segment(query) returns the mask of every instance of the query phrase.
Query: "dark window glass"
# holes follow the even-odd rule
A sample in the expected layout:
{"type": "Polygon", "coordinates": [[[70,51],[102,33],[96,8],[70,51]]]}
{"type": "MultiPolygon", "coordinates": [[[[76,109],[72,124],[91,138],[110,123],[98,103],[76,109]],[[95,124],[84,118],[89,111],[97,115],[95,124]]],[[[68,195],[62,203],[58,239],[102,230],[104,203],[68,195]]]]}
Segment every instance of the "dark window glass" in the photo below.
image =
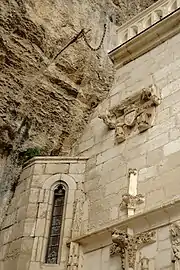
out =
{"type": "Polygon", "coordinates": [[[52,218],[50,228],[49,238],[48,242],[47,251],[45,262],[45,263],[52,264],[57,264],[58,258],[59,249],[60,241],[61,231],[63,216],[64,207],[65,199],[65,188],[64,186],[60,184],[56,189],[54,192],[54,198],[52,214],[52,218]]]}

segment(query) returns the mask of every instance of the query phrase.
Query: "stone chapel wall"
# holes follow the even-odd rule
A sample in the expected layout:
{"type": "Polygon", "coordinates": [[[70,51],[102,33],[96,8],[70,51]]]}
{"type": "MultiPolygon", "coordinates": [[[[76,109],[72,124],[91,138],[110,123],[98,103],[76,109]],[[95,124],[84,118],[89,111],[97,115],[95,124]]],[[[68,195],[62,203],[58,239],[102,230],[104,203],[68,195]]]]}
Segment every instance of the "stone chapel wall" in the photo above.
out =
{"type": "Polygon", "coordinates": [[[69,248],[66,244],[72,237],[76,237],[82,233],[84,229],[81,225],[81,220],[80,211],[86,213],[82,209],[84,201],[84,191],[83,187],[86,158],[72,158],[50,157],[36,158],[29,163],[23,170],[12,200],[2,226],[0,234],[0,270],[27,270],[52,269],[65,270],[68,260],[69,248]],[[67,197],[67,201],[65,207],[65,215],[63,219],[63,233],[61,241],[61,246],[58,264],[45,264],[45,260],[47,245],[49,234],[53,200],[53,186],[60,181],[63,181],[68,186],[67,197]],[[75,213],[79,213],[78,217],[75,213]]]}
{"type": "MultiPolygon", "coordinates": [[[[148,52],[120,68],[116,65],[115,81],[107,99],[99,105],[79,142],[74,147],[72,154],[89,157],[86,165],[85,180],[85,190],[88,207],[87,234],[87,243],[94,234],[94,246],[89,243],[84,250],[84,270],[91,269],[91,265],[98,270],[118,270],[123,269],[121,259],[117,249],[114,256],[110,256],[112,244],[110,236],[105,232],[114,226],[126,231],[129,226],[133,231],[135,235],[151,231],[155,234],[152,243],[141,247],[136,253],[133,269],[139,270],[143,269],[154,270],[164,269],[168,270],[179,269],[180,231],[179,221],[180,217],[178,212],[180,184],[179,180],[180,168],[180,77],[179,73],[180,65],[180,33],[148,52]],[[107,118],[102,121],[102,115],[107,115],[107,111],[117,110],[119,104],[125,104],[124,100],[137,94],[144,88],[148,89],[151,84],[155,86],[161,101],[155,108],[153,126],[142,133],[128,133],[118,144],[116,135],[117,130],[112,119],[107,118]],[[122,196],[128,193],[129,175],[129,169],[136,169],[138,174],[137,181],[138,194],[144,196],[144,201],[136,205],[135,216],[127,220],[127,211],[121,207],[126,198],[122,196]],[[101,237],[98,241],[97,230],[104,232],[105,244],[101,237]]],[[[132,254],[128,253],[130,259],[132,254]]]]}
{"type": "Polygon", "coordinates": [[[115,81],[107,99],[97,107],[82,137],[73,148],[71,157],[37,157],[27,162],[22,172],[12,200],[2,224],[0,236],[0,270],[92,270],[180,270],[180,198],[179,194],[180,184],[179,178],[180,170],[180,52],[180,33],[141,56],[121,67],[116,66],[115,81]],[[55,264],[45,263],[45,257],[49,235],[53,205],[54,187],[62,181],[68,186],[66,208],[63,218],[63,224],[62,237],[58,256],[58,260],[55,264]],[[123,116],[128,111],[124,130],[121,121],[117,123],[107,115],[107,111],[115,110],[115,114],[123,116]],[[139,115],[134,118],[133,114],[137,105],[141,108],[139,115]],[[154,117],[153,126],[148,126],[150,117],[154,117]],[[154,94],[148,90],[158,91],[154,94]]]}
{"type": "Polygon", "coordinates": [[[180,76],[179,72],[180,66],[180,35],[178,34],[142,56],[122,67],[116,70],[114,85],[107,98],[103,103],[99,105],[92,117],[81,139],[77,144],[73,151],[77,155],[85,155],[89,157],[86,168],[85,189],[89,203],[88,221],[89,231],[104,227],[111,223],[123,219],[124,212],[120,209],[120,203],[122,200],[122,194],[127,193],[128,179],[128,168],[136,168],[138,171],[138,193],[145,195],[145,202],[137,207],[136,214],[158,206],[179,196],[180,182],[179,183],[180,163],[180,76]],[[159,91],[162,99],[161,104],[156,107],[155,117],[153,127],[142,133],[130,136],[122,143],[116,145],[115,138],[114,129],[110,130],[98,116],[114,106],[119,104],[121,101],[151,84],[155,84],[159,91]]]}

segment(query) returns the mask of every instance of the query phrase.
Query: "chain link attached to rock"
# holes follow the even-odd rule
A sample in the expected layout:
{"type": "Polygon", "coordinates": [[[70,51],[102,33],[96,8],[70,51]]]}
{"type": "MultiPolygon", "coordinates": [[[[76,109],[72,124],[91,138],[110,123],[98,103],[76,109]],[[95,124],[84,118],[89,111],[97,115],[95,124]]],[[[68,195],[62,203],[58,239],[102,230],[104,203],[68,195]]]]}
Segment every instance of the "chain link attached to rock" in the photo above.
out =
{"type": "Polygon", "coordinates": [[[92,51],[96,51],[100,49],[102,45],[106,34],[106,31],[107,27],[105,23],[104,25],[104,30],[102,38],[98,47],[94,48],[91,46],[87,40],[87,39],[85,35],[84,31],[83,29],[82,35],[84,40],[86,44],[92,51]]]}
{"type": "Polygon", "coordinates": [[[86,44],[92,51],[96,51],[100,49],[102,45],[106,34],[106,31],[107,27],[105,23],[104,26],[104,30],[102,38],[100,43],[98,47],[97,48],[93,48],[89,43],[87,39],[85,34],[87,34],[90,30],[91,32],[90,28],[86,33],[84,29],[83,29],[76,35],[61,49],[53,58],[51,62],[52,62],[66,49],[72,44],[75,42],[79,39],[83,37],[84,40],[86,44]]]}

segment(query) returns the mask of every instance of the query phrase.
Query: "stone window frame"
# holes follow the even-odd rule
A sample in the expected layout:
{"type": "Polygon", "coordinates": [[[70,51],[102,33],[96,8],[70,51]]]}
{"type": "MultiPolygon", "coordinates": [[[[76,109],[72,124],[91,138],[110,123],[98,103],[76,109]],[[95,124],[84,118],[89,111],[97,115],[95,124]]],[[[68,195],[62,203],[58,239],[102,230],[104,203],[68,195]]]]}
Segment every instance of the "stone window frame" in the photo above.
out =
{"type": "MultiPolygon", "coordinates": [[[[42,243],[42,250],[37,252],[41,252],[41,256],[40,262],[45,265],[50,266],[58,266],[58,268],[62,261],[62,263],[66,263],[64,262],[67,261],[68,257],[68,249],[66,243],[71,237],[71,232],[73,220],[74,209],[73,209],[75,198],[75,192],[77,189],[77,185],[75,180],[72,176],[65,174],[57,174],[50,176],[44,183],[40,192],[40,203],[44,203],[44,209],[46,208],[47,213],[46,216],[46,221],[44,225],[44,235],[42,243]],[[65,200],[66,205],[65,205],[62,229],[61,232],[60,246],[59,251],[58,260],[57,264],[51,264],[45,263],[45,261],[47,250],[49,235],[49,229],[51,225],[51,220],[53,203],[54,199],[54,191],[57,187],[61,183],[67,186],[67,192],[65,200]],[[41,194],[44,194],[43,198],[47,197],[49,199],[45,199],[41,202],[41,194]]],[[[36,229],[35,231],[35,236],[36,234],[36,229]]]]}
{"type": "Polygon", "coordinates": [[[51,239],[52,222],[54,208],[55,196],[55,190],[59,188],[60,186],[64,186],[63,187],[65,191],[65,194],[63,200],[63,209],[61,221],[61,228],[59,232],[59,237],[60,237],[58,245],[57,259],[58,261],[61,255],[62,242],[64,229],[64,223],[66,211],[67,200],[68,192],[68,188],[67,184],[63,181],[60,180],[53,189],[53,200],[51,210],[51,220],[49,228],[49,232],[48,241],[46,249],[45,264],[59,264],[57,263],[49,263],[47,257],[48,259],[48,252],[50,237],[51,239]]]}

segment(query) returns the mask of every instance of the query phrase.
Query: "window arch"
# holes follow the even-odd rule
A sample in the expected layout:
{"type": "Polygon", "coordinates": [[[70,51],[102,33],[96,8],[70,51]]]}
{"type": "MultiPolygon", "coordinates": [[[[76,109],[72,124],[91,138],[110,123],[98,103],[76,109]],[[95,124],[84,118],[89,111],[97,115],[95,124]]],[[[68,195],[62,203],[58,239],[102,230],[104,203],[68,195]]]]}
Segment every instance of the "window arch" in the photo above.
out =
{"type": "Polygon", "coordinates": [[[72,233],[72,226],[73,222],[74,210],[75,193],[77,189],[77,183],[75,179],[70,175],[61,173],[57,173],[50,176],[51,177],[46,178],[40,190],[38,203],[39,207],[37,209],[37,216],[36,225],[31,235],[34,236],[33,247],[31,258],[31,262],[39,262],[43,264],[57,264],[65,267],[66,263],[69,253],[69,247],[67,247],[67,240],[71,239],[72,233]],[[55,195],[57,196],[65,192],[64,199],[64,204],[61,229],[60,228],[59,246],[57,245],[58,253],[56,250],[56,257],[48,254],[48,248],[50,249],[50,239],[52,224],[53,211],[55,204],[55,195]],[[58,193],[58,189],[62,189],[64,190],[62,193],[60,190],[58,193]]]}
{"type": "Polygon", "coordinates": [[[64,182],[60,182],[55,188],[54,190],[53,199],[52,210],[50,227],[48,240],[46,252],[45,263],[50,264],[56,264],[58,263],[58,259],[61,247],[61,241],[63,233],[63,225],[65,213],[66,204],[67,192],[67,187],[64,182]]]}

